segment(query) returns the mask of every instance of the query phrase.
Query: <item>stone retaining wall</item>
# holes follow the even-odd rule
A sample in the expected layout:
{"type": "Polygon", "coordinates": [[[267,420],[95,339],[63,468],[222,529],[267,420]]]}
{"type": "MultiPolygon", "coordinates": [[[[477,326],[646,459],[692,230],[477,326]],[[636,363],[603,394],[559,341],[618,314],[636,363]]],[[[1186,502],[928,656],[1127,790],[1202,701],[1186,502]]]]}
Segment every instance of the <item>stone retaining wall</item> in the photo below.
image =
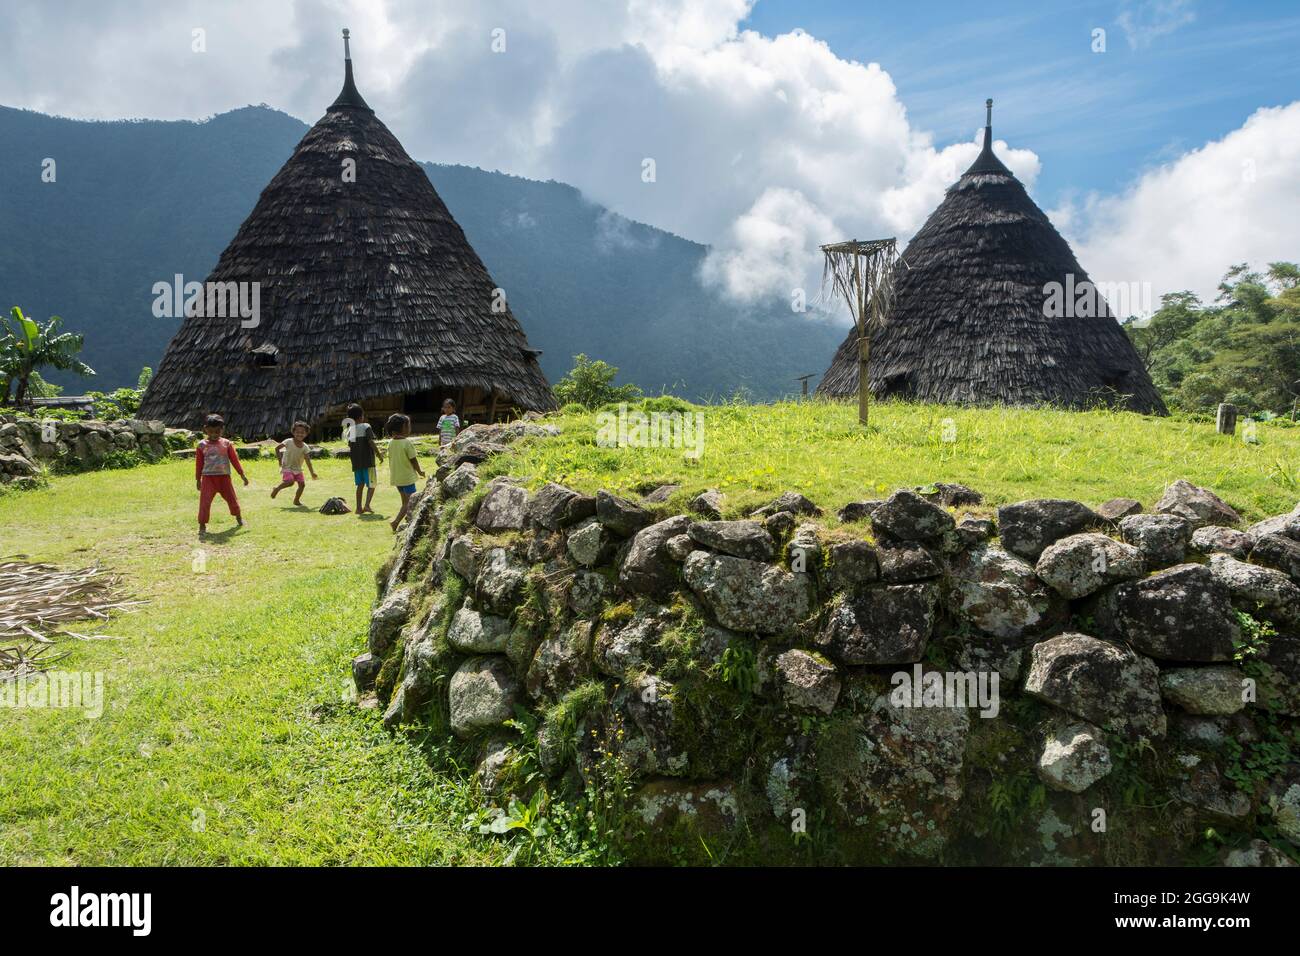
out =
{"type": "Polygon", "coordinates": [[[46,421],[9,415],[0,415],[0,483],[35,483],[44,467],[70,471],[87,470],[99,466],[116,453],[127,452],[137,453],[147,460],[158,460],[166,455],[168,449],[167,430],[161,421],[126,420],[111,421],[46,421]]]}
{"type": "Polygon", "coordinates": [[[638,501],[501,477],[480,485],[477,466],[523,435],[544,438],[554,427],[528,421],[469,429],[444,453],[381,580],[366,651],[352,665],[361,699],[382,707],[386,725],[430,724],[475,755],[479,786],[497,804],[545,786],[549,800],[569,800],[589,787],[632,785],[622,837],[634,858],[666,862],[720,840],[747,862],[801,861],[811,840],[823,862],[1290,864],[1300,843],[1300,508],[1249,527],[1214,493],[1177,481],[1148,513],[1139,502],[1028,501],[989,509],[972,489],[942,484],[848,505],[831,521],[812,500],[790,492],[741,520],[720,520],[727,503],[716,491],[703,491],[678,515],[655,494],[638,501]]]}

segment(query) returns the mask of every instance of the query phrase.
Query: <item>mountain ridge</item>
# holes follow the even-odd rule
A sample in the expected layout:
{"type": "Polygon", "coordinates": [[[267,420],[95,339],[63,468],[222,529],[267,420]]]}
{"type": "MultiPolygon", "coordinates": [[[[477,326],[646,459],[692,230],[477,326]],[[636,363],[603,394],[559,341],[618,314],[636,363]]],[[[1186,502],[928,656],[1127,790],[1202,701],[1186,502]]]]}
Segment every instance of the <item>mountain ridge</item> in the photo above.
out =
{"type": "MultiPolygon", "coordinates": [[[[152,317],[153,283],[182,274],[187,281],[205,278],[267,184],[308,129],[307,124],[270,106],[245,106],[200,120],[83,120],[0,106],[0,137],[10,146],[0,156],[0,230],[23,239],[0,246],[0,294],[39,319],[60,313],[71,330],[86,334],[85,360],[101,374],[90,380],[54,373],[49,378],[72,392],[133,384],[142,365],[156,366],[179,322],[152,317]],[[54,159],[55,182],[42,182],[43,163],[54,159]]],[[[579,351],[621,367],[620,380],[705,401],[739,392],[764,400],[798,391],[795,377],[824,369],[844,330],[831,322],[793,313],[783,301],[741,306],[702,284],[698,271],[709,247],[609,211],[564,182],[426,161],[420,163],[512,305],[552,382],[559,380],[579,351]]]]}

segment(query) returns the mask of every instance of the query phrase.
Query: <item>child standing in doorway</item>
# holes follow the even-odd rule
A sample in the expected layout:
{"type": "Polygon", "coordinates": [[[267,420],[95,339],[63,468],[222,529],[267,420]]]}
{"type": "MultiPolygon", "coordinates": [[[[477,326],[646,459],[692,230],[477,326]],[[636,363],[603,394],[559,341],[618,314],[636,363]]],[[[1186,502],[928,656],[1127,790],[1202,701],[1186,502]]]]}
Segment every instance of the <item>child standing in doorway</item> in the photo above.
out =
{"type": "Polygon", "coordinates": [[[410,440],[411,422],[408,416],[394,413],[386,422],[385,430],[390,440],[388,450],[391,483],[396,487],[401,498],[401,508],[391,523],[392,530],[396,533],[401,522],[409,513],[411,496],[416,492],[416,476],[425,477],[418,461],[417,450],[410,440]]]}
{"type": "Polygon", "coordinates": [[[280,491],[296,484],[297,488],[293,502],[295,506],[301,505],[302,494],[305,489],[304,463],[313,480],[317,480],[311,460],[311,449],[306,440],[311,428],[302,420],[294,422],[291,431],[291,438],[287,439],[276,446],[276,452],[281,464],[281,483],[270,492],[273,500],[280,491]]]}
{"type": "Polygon", "coordinates": [[[373,430],[366,420],[363,408],[356,402],[348,406],[347,415],[353,422],[345,436],[349,446],[349,455],[356,488],[356,511],[359,516],[368,513],[374,513],[370,506],[375,490],[376,474],[375,469],[376,459],[382,463],[384,456],[376,441],[373,430]],[[363,506],[363,488],[366,492],[363,506]]]}
{"type": "Polygon", "coordinates": [[[460,428],[461,424],[456,412],[456,407],[454,402],[449,398],[444,400],[442,407],[442,414],[436,425],[440,438],[440,447],[445,447],[451,444],[460,428]]]}
{"type": "Polygon", "coordinates": [[[238,526],[244,525],[239,504],[231,478],[231,468],[237,472],[246,487],[249,481],[243,470],[233,443],[223,437],[224,421],[220,415],[210,414],[205,420],[204,427],[205,439],[199,442],[195,457],[196,488],[200,495],[198,519],[200,537],[204,535],[210,518],[211,504],[214,497],[219,494],[225,501],[238,526]]]}

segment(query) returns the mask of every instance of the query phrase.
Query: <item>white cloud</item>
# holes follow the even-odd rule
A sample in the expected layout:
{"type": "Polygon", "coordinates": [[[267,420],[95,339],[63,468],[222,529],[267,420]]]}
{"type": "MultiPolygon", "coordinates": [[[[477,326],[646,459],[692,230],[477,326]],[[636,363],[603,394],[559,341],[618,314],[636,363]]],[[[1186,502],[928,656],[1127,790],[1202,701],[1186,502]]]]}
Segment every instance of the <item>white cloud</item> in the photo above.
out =
{"type": "MultiPolygon", "coordinates": [[[[568,182],[621,215],[714,245],[703,276],[741,298],[816,288],[820,278],[819,244],[844,238],[911,237],[977,152],[982,103],[970,103],[971,140],[942,146],[911,122],[890,75],[880,64],[841,60],[825,43],[799,30],[773,38],[740,29],[752,0],[512,0],[296,0],[292,3],[121,0],[77,5],[11,0],[0,15],[0,102],[71,116],[196,118],[263,100],[312,123],[337,93],[341,79],[339,27],[351,28],[358,83],[367,99],[416,159],[463,163],[568,182]],[[206,29],[207,53],[191,52],[191,30],[206,29]],[[505,30],[506,52],[492,52],[494,29],[505,30]],[[641,180],[645,158],[656,160],[655,182],[641,180]]],[[[1066,203],[1053,214],[1096,279],[1151,281],[1157,294],[1187,288],[1210,293],[1226,266],[1243,259],[1294,258],[1299,237],[1297,105],[1258,113],[1243,129],[1145,174],[1125,193],[1066,203]],[[1245,182],[1242,163],[1255,162],[1256,180],[1245,182]]],[[[1195,16],[1187,0],[1158,0],[1126,6],[1119,19],[1136,48],[1177,29],[1195,16]]],[[[1036,154],[997,142],[997,152],[1030,188],[1040,171],[1036,154]]],[[[602,249],[639,239],[615,219],[603,224],[602,249]]]]}
{"type": "Polygon", "coordinates": [[[1300,236],[1300,100],[1284,107],[1258,109],[1239,129],[1144,174],[1130,187],[1116,196],[1094,195],[1051,212],[1052,218],[1071,241],[1080,261],[1094,280],[1103,283],[1150,283],[1155,306],[1163,293],[1190,290],[1208,301],[1215,297],[1219,280],[1231,265],[1247,261],[1259,266],[1271,261],[1296,259],[1300,236]]]}
{"type": "Polygon", "coordinates": [[[1194,21],[1196,17],[1191,0],[1143,0],[1143,2],[1127,3],[1117,16],[1116,21],[1120,26],[1131,49],[1136,50],[1150,47],[1156,38],[1169,34],[1194,21]]]}

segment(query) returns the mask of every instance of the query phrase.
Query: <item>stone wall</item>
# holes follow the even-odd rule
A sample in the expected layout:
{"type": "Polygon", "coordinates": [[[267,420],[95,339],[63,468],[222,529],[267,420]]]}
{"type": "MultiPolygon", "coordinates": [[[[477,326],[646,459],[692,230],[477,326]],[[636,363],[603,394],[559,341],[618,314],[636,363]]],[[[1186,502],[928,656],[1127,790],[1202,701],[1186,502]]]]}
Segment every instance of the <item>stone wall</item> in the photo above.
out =
{"type": "Polygon", "coordinates": [[[37,482],[43,468],[70,471],[88,470],[99,466],[116,453],[136,453],[146,460],[159,460],[168,453],[167,430],[162,422],[137,420],[99,421],[44,421],[23,417],[0,415],[0,483],[22,485],[37,482]]]}
{"type": "Polygon", "coordinates": [[[630,788],[620,835],[634,859],[665,862],[698,852],[701,837],[746,862],[818,861],[880,862],[1290,865],[1300,843],[1300,509],[1244,528],[1236,511],[1209,491],[1178,481],[1148,513],[1140,502],[1027,501],[991,509],[971,488],[942,484],[848,505],[830,520],[812,500],[790,492],[741,520],[723,520],[726,500],[706,489],[675,514],[664,493],[636,501],[503,477],[480,483],[477,466],[523,435],[543,440],[554,427],[528,421],[469,429],[445,452],[381,578],[366,650],[352,665],[361,701],[382,708],[386,725],[429,724],[472,756],[485,798],[498,804],[545,787],[548,800],[570,800],[592,787],[630,788]]]}

